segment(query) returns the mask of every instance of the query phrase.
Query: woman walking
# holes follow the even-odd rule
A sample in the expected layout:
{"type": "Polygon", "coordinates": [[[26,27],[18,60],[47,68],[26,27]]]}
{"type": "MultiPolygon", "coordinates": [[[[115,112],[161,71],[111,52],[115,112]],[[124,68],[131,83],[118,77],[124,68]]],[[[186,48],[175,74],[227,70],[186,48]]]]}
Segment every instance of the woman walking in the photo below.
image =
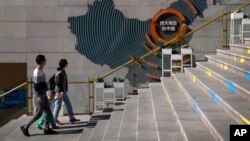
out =
{"type": "Polygon", "coordinates": [[[55,75],[55,81],[56,87],[55,85],[56,98],[54,111],[53,113],[56,124],[61,125],[63,124],[58,120],[58,116],[61,109],[62,104],[62,100],[64,102],[69,116],[69,121],[71,124],[81,120],[75,118],[73,112],[73,110],[72,105],[68,96],[68,86],[67,75],[65,71],[68,65],[68,61],[65,59],[61,59],[59,62],[59,66],[57,70],[58,71],[55,75]]]}

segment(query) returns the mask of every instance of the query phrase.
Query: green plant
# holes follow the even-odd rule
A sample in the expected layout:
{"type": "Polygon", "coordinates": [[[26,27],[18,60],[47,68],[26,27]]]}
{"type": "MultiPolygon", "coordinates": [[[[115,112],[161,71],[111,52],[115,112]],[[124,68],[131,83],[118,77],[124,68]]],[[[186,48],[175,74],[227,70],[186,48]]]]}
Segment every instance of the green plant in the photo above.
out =
{"type": "Polygon", "coordinates": [[[191,49],[190,45],[189,44],[185,44],[180,47],[182,48],[190,48],[191,49]]]}
{"type": "Polygon", "coordinates": [[[115,76],[112,81],[113,82],[117,82],[118,80],[117,76],[116,78],[115,76]]]}
{"type": "Polygon", "coordinates": [[[161,49],[167,48],[165,47],[167,46],[163,44],[159,46],[161,49]]]}
{"type": "Polygon", "coordinates": [[[241,13],[242,11],[242,9],[238,9],[238,10],[233,13],[241,13]]]}
{"type": "Polygon", "coordinates": [[[119,78],[119,82],[124,82],[124,79],[123,78],[119,78]]]}
{"type": "Polygon", "coordinates": [[[172,54],[181,54],[181,49],[177,47],[172,50],[172,54]]]}
{"type": "Polygon", "coordinates": [[[244,18],[246,18],[250,19],[250,14],[244,14],[244,18]]]}
{"type": "Polygon", "coordinates": [[[124,79],[119,77],[114,77],[112,81],[113,82],[124,82],[124,79]]]}
{"type": "Polygon", "coordinates": [[[96,83],[99,82],[104,82],[104,79],[99,77],[100,76],[96,76],[92,78],[92,81],[96,83]]]}
{"type": "Polygon", "coordinates": [[[113,82],[105,82],[104,84],[104,88],[114,88],[114,86],[113,82]]]}

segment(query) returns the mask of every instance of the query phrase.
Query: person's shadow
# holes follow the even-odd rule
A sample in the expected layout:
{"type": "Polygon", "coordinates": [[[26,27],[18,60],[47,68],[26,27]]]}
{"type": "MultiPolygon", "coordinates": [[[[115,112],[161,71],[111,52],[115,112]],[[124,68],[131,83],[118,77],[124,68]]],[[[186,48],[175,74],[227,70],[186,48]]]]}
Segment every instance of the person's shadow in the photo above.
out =
{"type": "MultiPolygon", "coordinates": [[[[76,122],[78,123],[70,124],[66,124],[66,123],[62,126],[59,127],[59,129],[55,129],[56,132],[57,130],[57,134],[48,134],[51,135],[55,135],[70,134],[81,134],[84,130],[85,126],[86,128],[88,124],[88,122],[76,122]]],[[[35,136],[44,135],[43,133],[39,134],[41,133],[37,133],[30,136],[35,136]]]]}
{"type": "Polygon", "coordinates": [[[57,135],[68,134],[80,134],[85,130],[83,129],[75,129],[73,130],[59,131],[58,130],[56,134],[41,134],[43,133],[39,134],[34,134],[30,136],[35,136],[48,135],[55,135],[53,136],[57,135]]]}

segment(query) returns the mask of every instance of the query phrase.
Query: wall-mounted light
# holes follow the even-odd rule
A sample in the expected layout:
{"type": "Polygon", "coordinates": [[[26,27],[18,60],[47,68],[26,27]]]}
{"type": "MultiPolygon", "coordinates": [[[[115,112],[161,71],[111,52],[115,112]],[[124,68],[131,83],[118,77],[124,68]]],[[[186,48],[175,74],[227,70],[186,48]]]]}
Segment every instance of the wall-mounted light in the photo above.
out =
{"type": "Polygon", "coordinates": [[[250,49],[249,48],[247,52],[248,52],[249,55],[250,53],[250,49]]]}
{"type": "Polygon", "coordinates": [[[212,71],[208,70],[207,73],[207,74],[210,78],[212,75],[212,71]]]}
{"type": "Polygon", "coordinates": [[[196,82],[196,77],[194,75],[192,79],[195,84],[196,82]]]}
{"type": "Polygon", "coordinates": [[[225,69],[223,70],[227,70],[228,69],[228,65],[226,63],[223,68],[225,69]]]}
{"type": "Polygon", "coordinates": [[[244,63],[245,61],[245,59],[244,58],[240,58],[240,63],[244,63]]]}
{"type": "Polygon", "coordinates": [[[237,57],[235,55],[234,57],[234,61],[237,61],[237,57]]]}
{"type": "Polygon", "coordinates": [[[223,64],[220,64],[220,67],[223,68],[223,64]]]}

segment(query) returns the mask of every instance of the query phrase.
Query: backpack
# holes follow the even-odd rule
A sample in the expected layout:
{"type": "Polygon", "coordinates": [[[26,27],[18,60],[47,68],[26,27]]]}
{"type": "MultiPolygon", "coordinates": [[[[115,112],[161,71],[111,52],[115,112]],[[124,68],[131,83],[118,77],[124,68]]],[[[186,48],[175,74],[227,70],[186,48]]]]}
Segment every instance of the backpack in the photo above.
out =
{"type": "Polygon", "coordinates": [[[55,73],[49,80],[49,87],[52,92],[54,90],[56,85],[55,80],[55,73]]]}
{"type": "Polygon", "coordinates": [[[58,71],[57,73],[52,76],[49,80],[49,87],[50,89],[48,90],[54,91],[54,90],[56,86],[55,78],[57,74],[58,76],[61,71],[58,71]]]}

